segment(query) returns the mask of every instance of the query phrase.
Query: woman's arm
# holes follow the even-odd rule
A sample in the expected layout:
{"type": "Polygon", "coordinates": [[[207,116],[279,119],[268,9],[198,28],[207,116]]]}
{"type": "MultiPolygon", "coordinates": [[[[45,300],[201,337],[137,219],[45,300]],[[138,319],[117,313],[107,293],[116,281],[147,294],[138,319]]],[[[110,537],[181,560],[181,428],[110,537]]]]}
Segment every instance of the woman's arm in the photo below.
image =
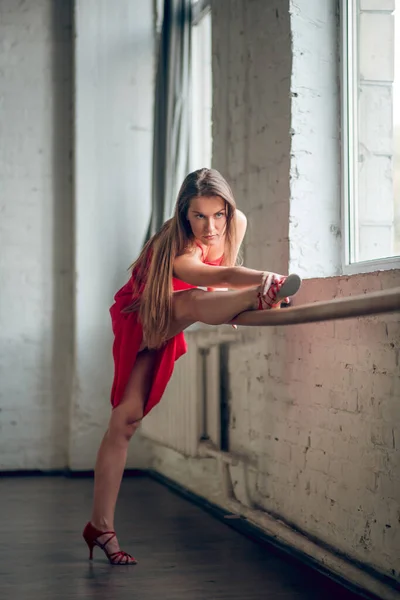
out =
{"type": "MultiPolygon", "coordinates": [[[[202,262],[199,251],[191,254],[186,254],[176,257],[174,261],[174,276],[192,285],[201,287],[238,289],[260,285],[265,272],[238,266],[230,267],[206,265],[202,262]]],[[[234,259],[236,259],[247,228],[247,221],[246,217],[240,210],[236,210],[235,217],[236,234],[235,238],[234,255],[234,259]]]]}
{"type": "Polygon", "coordinates": [[[247,219],[243,212],[237,209],[236,208],[235,215],[235,227],[236,231],[234,253],[234,262],[236,261],[238,254],[246,232],[247,226],[247,219]]]}
{"type": "Polygon", "coordinates": [[[174,276],[192,285],[203,287],[208,287],[238,289],[260,285],[262,281],[263,272],[238,266],[230,267],[206,265],[201,261],[200,257],[195,254],[185,254],[175,258],[174,264],[174,276]]]}

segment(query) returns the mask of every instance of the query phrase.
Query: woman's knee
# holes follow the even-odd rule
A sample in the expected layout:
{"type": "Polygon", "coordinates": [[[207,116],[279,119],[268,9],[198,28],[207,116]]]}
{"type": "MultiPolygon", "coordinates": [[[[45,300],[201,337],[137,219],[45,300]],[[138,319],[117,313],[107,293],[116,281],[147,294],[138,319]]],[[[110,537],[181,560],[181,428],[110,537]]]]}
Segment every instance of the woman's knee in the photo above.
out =
{"type": "Polygon", "coordinates": [[[178,292],[174,294],[174,319],[178,322],[184,323],[185,327],[200,320],[201,312],[199,302],[206,292],[204,290],[196,289],[192,289],[190,290],[186,290],[182,292],[178,292]]]}
{"type": "Polygon", "coordinates": [[[114,408],[110,421],[108,431],[108,435],[114,439],[115,441],[124,443],[129,442],[131,438],[140,425],[143,418],[143,412],[139,410],[124,410],[123,406],[114,408]]]}

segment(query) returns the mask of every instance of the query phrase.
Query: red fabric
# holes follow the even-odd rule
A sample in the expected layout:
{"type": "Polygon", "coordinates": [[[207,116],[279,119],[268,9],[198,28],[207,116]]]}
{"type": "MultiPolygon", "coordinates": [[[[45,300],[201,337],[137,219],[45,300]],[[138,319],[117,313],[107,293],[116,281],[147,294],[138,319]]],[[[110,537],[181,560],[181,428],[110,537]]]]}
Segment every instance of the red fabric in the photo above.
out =
{"type": "MultiPolygon", "coordinates": [[[[110,312],[114,337],[113,349],[114,367],[114,378],[111,391],[111,403],[114,409],[120,402],[136,359],[137,354],[142,341],[143,331],[136,312],[124,313],[120,312],[132,303],[132,286],[133,282],[132,275],[130,279],[116,294],[114,298],[115,302],[110,308],[110,312]]],[[[152,385],[143,415],[148,414],[153,407],[159,402],[172,375],[175,361],[187,352],[187,345],[183,331],[169,340],[157,352],[157,357],[152,385]]],[[[197,287],[173,277],[173,290],[178,291],[197,287]]],[[[222,263],[222,257],[216,261],[203,261],[207,264],[217,266],[222,263]]]]}

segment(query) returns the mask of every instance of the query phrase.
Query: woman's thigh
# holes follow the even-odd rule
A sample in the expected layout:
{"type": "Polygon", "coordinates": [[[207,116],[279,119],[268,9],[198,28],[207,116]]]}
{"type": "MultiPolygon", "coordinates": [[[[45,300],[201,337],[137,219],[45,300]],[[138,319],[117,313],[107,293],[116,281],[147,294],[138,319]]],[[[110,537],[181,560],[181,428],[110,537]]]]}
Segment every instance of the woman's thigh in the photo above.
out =
{"type": "MultiPolygon", "coordinates": [[[[113,409],[111,421],[115,423],[128,420],[131,423],[138,421],[143,417],[144,410],[150,391],[154,375],[154,370],[157,357],[157,350],[148,350],[143,342],[142,342],[129,378],[122,398],[118,406],[113,409]]],[[[195,297],[199,294],[208,293],[201,290],[193,289],[173,293],[172,304],[172,317],[167,339],[170,339],[181,332],[195,322],[191,306],[195,297]]]]}
{"type": "MultiPolygon", "coordinates": [[[[172,304],[172,317],[167,336],[167,340],[184,331],[188,327],[196,322],[195,315],[194,317],[193,303],[198,294],[205,294],[205,291],[196,289],[191,289],[189,290],[185,290],[173,293],[172,304]]],[[[145,341],[142,341],[139,351],[143,351],[146,347],[145,341]]]]}
{"type": "Polygon", "coordinates": [[[196,322],[194,307],[195,299],[201,294],[206,294],[205,290],[193,289],[173,293],[172,318],[168,335],[168,339],[181,332],[188,327],[196,322]]]}
{"type": "Polygon", "coordinates": [[[157,351],[150,351],[146,349],[137,354],[136,359],[122,397],[120,403],[113,409],[111,417],[111,424],[119,425],[128,423],[132,424],[141,420],[143,416],[145,407],[150,391],[153,379],[155,365],[157,357],[157,351]]]}

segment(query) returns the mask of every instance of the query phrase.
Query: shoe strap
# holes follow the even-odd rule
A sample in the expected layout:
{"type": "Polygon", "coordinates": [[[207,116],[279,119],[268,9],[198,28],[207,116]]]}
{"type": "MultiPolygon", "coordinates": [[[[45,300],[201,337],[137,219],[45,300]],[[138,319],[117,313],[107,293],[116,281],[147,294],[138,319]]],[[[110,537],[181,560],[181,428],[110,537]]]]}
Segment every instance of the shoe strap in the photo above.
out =
{"type": "Polygon", "coordinates": [[[129,559],[133,559],[135,561],[134,557],[127,553],[127,552],[121,550],[113,553],[109,554],[109,558],[113,563],[118,564],[122,564],[122,559],[125,558],[127,559],[124,564],[125,564],[130,561],[129,560],[129,559]],[[117,561],[117,557],[119,557],[118,563],[117,561]]]}
{"type": "Polygon", "coordinates": [[[98,539],[100,536],[100,535],[96,537],[96,542],[101,548],[105,549],[106,545],[115,537],[116,537],[116,532],[114,531],[106,531],[101,533],[101,535],[111,534],[110,535],[110,537],[104,542],[99,542],[98,539]]]}

